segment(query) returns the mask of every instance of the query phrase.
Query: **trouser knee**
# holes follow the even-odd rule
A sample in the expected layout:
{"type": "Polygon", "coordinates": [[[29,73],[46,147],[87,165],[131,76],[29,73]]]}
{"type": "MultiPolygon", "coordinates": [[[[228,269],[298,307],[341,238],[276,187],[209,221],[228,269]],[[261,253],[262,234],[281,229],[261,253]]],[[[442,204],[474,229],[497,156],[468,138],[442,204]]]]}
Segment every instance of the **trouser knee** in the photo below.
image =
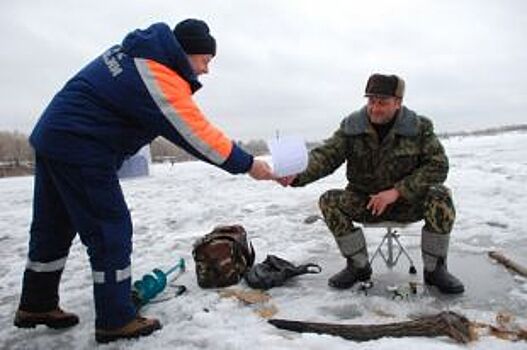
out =
{"type": "Polygon", "coordinates": [[[320,196],[319,201],[319,207],[321,211],[324,216],[325,217],[327,213],[333,210],[338,207],[338,205],[339,199],[342,194],[343,190],[336,190],[335,189],[327,191],[320,196]]]}
{"type": "Polygon", "coordinates": [[[326,224],[331,232],[336,237],[344,236],[348,234],[355,228],[353,222],[354,220],[360,221],[361,209],[360,208],[364,206],[362,202],[364,200],[359,196],[351,191],[333,189],[326,192],[319,198],[319,206],[325,220],[326,224]]]}
{"type": "Polygon", "coordinates": [[[430,187],[424,202],[424,217],[426,230],[436,233],[445,234],[449,234],[451,231],[456,217],[456,213],[451,192],[446,186],[440,185],[436,185],[430,187]]]}

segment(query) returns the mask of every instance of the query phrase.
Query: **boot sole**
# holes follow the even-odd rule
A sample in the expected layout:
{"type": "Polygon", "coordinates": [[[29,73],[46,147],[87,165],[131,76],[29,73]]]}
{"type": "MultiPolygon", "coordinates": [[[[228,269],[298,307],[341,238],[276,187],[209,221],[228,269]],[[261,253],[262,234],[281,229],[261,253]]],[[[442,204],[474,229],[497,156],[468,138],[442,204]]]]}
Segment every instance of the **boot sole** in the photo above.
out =
{"type": "Polygon", "coordinates": [[[149,335],[158,330],[162,328],[160,323],[156,323],[153,325],[139,330],[135,333],[131,334],[101,334],[96,332],[95,337],[97,342],[103,344],[123,339],[133,339],[149,335]]]}
{"type": "Polygon", "coordinates": [[[351,284],[339,284],[333,283],[328,281],[328,285],[333,288],[338,289],[342,289],[340,290],[352,288],[354,285],[360,282],[365,282],[369,280],[371,276],[363,279],[358,279],[351,284]]]}

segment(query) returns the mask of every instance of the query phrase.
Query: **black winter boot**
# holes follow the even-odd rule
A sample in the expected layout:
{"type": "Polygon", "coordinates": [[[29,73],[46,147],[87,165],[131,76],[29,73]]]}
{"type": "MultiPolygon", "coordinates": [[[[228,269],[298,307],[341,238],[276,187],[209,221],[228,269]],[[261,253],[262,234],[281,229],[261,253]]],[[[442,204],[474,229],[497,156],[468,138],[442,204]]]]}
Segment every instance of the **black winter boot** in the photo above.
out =
{"type": "Polygon", "coordinates": [[[364,267],[360,268],[353,265],[353,262],[351,258],[347,258],[347,262],[346,267],[336,274],[331,277],[328,281],[328,285],[334,288],[341,289],[347,289],[352,287],[356,283],[360,281],[366,281],[370,279],[372,272],[371,266],[368,262],[364,267]]]}
{"type": "Polygon", "coordinates": [[[450,294],[459,294],[464,292],[464,286],[460,280],[448,272],[447,267],[447,256],[450,236],[447,234],[441,234],[428,231],[423,228],[422,233],[422,253],[424,265],[424,280],[426,284],[436,286],[441,293],[450,294]]]}
{"type": "Polygon", "coordinates": [[[424,270],[424,280],[426,284],[436,286],[441,293],[448,294],[459,294],[464,292],[464,286],[460,280],[447,271],[447,267],[444,261],[444,258],[438,258],[435,269],[432,272],[424,270]]]}
{"type": "Polygon", "coordinates": [[[339,250],[346,259],[347,263],[345,268],[333,276],[328,281],[328,285],[335,288],[342,289],[346,289],[351,287],[356,283],[360,281],[365,281],[369,280],[372,274],[372,270],[368,260],[368,253],[366,248],[366,244],[363,232],[361,228],[354,228],[352,231],[335,237],[339,250]]]}

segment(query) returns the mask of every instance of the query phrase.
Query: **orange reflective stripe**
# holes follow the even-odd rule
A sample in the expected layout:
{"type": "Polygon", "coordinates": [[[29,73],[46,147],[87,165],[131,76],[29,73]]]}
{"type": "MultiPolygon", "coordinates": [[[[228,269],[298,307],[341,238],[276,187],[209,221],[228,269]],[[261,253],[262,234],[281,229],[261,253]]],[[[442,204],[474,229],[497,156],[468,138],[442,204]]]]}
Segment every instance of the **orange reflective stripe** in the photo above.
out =
{"type": "MultiPolygon", "coordinates": [[[[162,111],[167,117],[166,108],[170,108],[174,110],[182,123],[191,132],[188,134],[182,133],[186,140],[201,153],[207,155],[211,150],[218,155],[220,159],[210,159],[217,163],[221,163],[227,159],[231,152],[233,147],[232,142],[222,131],[218,129],[209,122],[202,113],[192,99],[190,87],[188,83],[173,71],[163,65],[151,60],[147,60],[147,64],[150,71],[168,106],[163,106],[162,111]],[[202,149],[204,144],[209,150],[202,149]]],[[[180,131],[181,124],[177,129],[180,131]]]]}

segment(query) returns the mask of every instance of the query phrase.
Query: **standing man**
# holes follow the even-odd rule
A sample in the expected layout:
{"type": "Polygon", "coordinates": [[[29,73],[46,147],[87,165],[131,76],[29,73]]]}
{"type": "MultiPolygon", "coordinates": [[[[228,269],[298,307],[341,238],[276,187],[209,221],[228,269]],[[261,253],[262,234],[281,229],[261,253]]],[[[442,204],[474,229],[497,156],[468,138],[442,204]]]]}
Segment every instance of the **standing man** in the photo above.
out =
{"type": "Polygon", "coordinates": [[[425,223],[422,229],[422,255],[424,263],[424,280],[426,284],[435,286],[443,293],[455,294],[464,292],[464,285],[447,270],[447,257],[450,235],[455,219],[455,210],[450,190],[443,185],[448,173],[448,159],[440,142],[434,133],[432,122],[402,105],[404,90],[404,81],[396,75],[373,74],[368,80],[365,91],[368,104],[342,121],[339,129],[321,146],[310,151],[308,167],[303,173],[277,180],[284,186],[304,186],[334,172],[342,163],[347,162],[347,176],[348,184],[346,188],[329,190],[320,197],[319,205],[326,222],[335,239],[341,253],[346,259],[346,267],[329,279],[329,285],[336,288],[349,288],[359,281],[368,280],[372,273],[362,228],[354,226],[353,221],[364,223],[384,221],[413,222],[424,219],[425,223]]]}
{"type": "Polygon", "coordinates": [[[147,335],[162,327],[158,320],[139,317],[131,299],[132,222],[116,173],[124,159],[158,136],[164,137],[196,157],[233,174],[247,173],[256,180],[270,180],[274,177],[267,163],[254,159],[209,122],[191,97],[201,86],[197,76],[208,73],[210,62],[216,53],[216,42],[205,22],[195,19],[188,19],[177,24],[173,30],[163,23],[157,23],[144,30],[136,30],[127,35],[121,44],[112,47],[81,70],[57,94],[43,113],[29,139],[36,153],[33,218],[31,224],[28,260],[24,274],[21,298],[14,322],[17,327],[27,328],[42,324],[52,328],[66,328],[79,323],[78,317],[59,308],[58,286],[72,240],[77,232],[88,253],[92,270],[96,317],[96,341],[104,342],[147,335]]]}

